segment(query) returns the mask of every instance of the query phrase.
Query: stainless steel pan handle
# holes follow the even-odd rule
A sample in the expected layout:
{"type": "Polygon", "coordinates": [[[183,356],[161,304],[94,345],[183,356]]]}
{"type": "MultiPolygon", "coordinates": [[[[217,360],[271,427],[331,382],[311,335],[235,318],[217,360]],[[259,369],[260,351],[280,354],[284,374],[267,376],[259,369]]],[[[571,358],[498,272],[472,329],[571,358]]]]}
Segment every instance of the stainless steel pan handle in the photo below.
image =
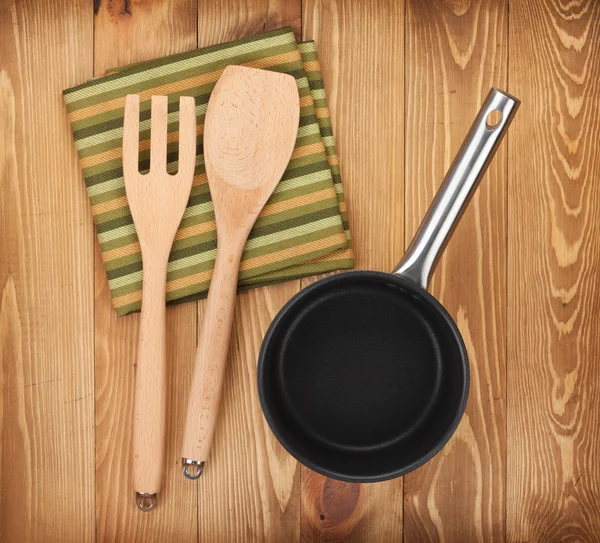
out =
{"type": "Polygon", "coordinates": [[[424,218],[414,238],[401,261],[392,273],[410,279],[426,289],[432,272],[437,261],[476,189],[510,124],[520,104],[519,100],[497,89],[493,88],[488,95],[475,121],[424,218]],[[491,118],[490,113],[499,111],[500,120],[495,119],[493,127],[489,123],[491,118]]]}

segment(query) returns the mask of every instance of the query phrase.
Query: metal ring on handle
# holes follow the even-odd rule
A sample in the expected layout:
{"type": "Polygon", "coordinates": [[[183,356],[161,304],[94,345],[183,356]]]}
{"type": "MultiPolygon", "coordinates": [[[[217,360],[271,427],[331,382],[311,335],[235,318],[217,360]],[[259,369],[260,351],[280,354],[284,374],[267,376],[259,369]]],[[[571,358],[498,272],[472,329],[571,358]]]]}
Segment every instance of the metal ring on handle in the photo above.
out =
{"type": "Polygon", "coordinates": [[[154,509],[156,505],[156,499],[157,493],[150,493],[136,492],[136,502],[138,509],[144,512],[148,512],[154,509]]]}
{"type": "Polygon", "coordinates": [[[202,474],[204,467],[204,461],[199,461],[193,460],[186,458],[182,458],[182,470],[184,475],[187,479],[194,480],[198,479],[202,474]],[[193,473],[189,473],[191,472],[187,469],[191,466],[195,466],[197,470],[193,473]]]}

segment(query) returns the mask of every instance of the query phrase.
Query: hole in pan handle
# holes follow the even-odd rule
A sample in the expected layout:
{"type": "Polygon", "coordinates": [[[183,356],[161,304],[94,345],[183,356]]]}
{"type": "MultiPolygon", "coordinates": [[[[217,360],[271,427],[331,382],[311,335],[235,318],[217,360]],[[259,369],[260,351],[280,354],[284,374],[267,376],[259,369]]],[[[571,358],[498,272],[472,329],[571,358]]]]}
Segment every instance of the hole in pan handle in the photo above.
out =
{"type": "Polygon", "coordinates": [[[492,88],[487,97],[454,161],[447,173],[415,236],[401,261],[392,273],[413,281],[426,290],[432,272],[437,261],[492,159],[520,104],[519,100],[500,90],[492,88]]]}

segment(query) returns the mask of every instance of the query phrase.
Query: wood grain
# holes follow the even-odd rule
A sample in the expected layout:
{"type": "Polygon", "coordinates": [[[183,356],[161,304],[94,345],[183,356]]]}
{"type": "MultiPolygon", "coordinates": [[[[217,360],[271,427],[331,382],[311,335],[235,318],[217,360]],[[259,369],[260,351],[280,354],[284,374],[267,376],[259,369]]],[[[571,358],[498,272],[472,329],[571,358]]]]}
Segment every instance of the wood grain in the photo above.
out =
{"type": "Polygon", "coordinates": [[[600,400],[600,209],[600,150],[598,135],[600,124],[600,3],[592,1],[560,2],[511,0],[509,78],[512,90],[521,97],[524,104],[509,139],[508,334],[507,535],[508,541],[600,541],[600,427],[598,419],[600,400]]]}
{"type": "MultiPolygon", "coordinates": [[[[500,541],[504,539],[506,288],[506,146],[505,142],[499,150],[438,265],[429,289],[443,304],[457,323],[466,345],[470,362],[471,384],[466,413],[455,435],[433,461],[405,477],[405,541],[500,541]]],[[[441,1],[421,2],[411,0],[408,4],[406,23],[406,241],[410,241],[444,177],[491,86],[507,90],[507,6],[503,0],[445,2],[441,1]]]]}
{"type": "MultiPolygon", "coordinates": [[[[316,41],[336,139],[356,256],[357,268],[391,271],[401,258],[404,245],[404,26],[403,21],[404,3],[393,0],[381,0],[369,2],[305,0],[303,4],[303,39],[312,39],[316,41]]],[[[377,484],[361,485],[333,481],[302,467],[302,538],[303,542],[338,541],[360,541],[396,542],[402,539],[402,479],[377,484]]]]}
{"type": "MultiPolygon", "coordinates": [[[[269,324],[283,304],[299,290],[300,281],[293,281],[285,284],[255,290],[238,295],[223,394],[210,460],[198,482],[198,515],[199,537],[201,542],[262,541],[277,543],[300,540],[300,471],[296,462],[279,444],[270,431],[260,409],[256,384],[256,365],[261,342],[269,324]]],[[[300,35],[300,0],[227,0],[218,3],[198,1],[198,33],[200,46],[227,41],[269,29],[291,25],[296,35],[300,35]]],[[[205,302],[200,302],[199,322],[203,322],[205,302]]]]}
{"type": "Polygon", "coordinates": [[[4,542],[54,541],[91,541],[94,537],[93,326],[93,230],[61,96],[61,90],[91,76],[91,9],[85,1],[48,3],[4,1],[0,10],[0,407],[0,540],[4,542]]]}
{"type": "MultiPolygon", "coordinates": [[[[196,509],[197,501],[194,485],[189,485],[181,474],[180,446],[187,393],[191,376],[197,320],[195,304],[188,304],[167,309],[167,417],[166,458],[162,489],[156,510],[144,514],[135,506],[132,473],[132,426],[134,390],[134,370],[137,348],[139,315],[118,318],[112,308],[105,270],[96,242],[95,275],[96,296],[95,305],[96,408],[96,511],[98,541],[192,541],[197,539],[196,509]]],[[[196,4],[190,0],[164,0],[150,3],[128,2],[102,2],[94,21],[94,74],[101,75],[109,68],[196,48],[196,4]]]]}
{"type": "Polygon", "coordinates": [[[297,39],[301,40],[301,0],[221,0],[217,2],[198,0],[198,46],[202,47],[225,42],[288,26],[292,28],[297,39]]]}

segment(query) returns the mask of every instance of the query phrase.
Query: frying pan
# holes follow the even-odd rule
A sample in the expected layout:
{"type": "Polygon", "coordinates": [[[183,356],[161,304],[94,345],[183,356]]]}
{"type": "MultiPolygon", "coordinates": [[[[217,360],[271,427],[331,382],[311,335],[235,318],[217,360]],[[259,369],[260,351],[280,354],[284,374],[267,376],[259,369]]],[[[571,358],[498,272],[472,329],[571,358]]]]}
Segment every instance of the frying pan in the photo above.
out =
{"type": "Polygon", "coordinates": [[[428,461],[444,446],[454,432],[464,412],[469,386],[469,367],[466,349],[458,328],[446,310],[426,289],[436,262],[506,132],[520,103],[516,98],[496,89],[492,89],[404,257],[393,272],[353,271],[330,276],[307,287],[286,303],[270,325],[261,348],[258,365],[258,391],[263,412],[272,431],[289,453],[311,469],[329,477],[350,482],[376,482],[404,475],[428,461]]]}

